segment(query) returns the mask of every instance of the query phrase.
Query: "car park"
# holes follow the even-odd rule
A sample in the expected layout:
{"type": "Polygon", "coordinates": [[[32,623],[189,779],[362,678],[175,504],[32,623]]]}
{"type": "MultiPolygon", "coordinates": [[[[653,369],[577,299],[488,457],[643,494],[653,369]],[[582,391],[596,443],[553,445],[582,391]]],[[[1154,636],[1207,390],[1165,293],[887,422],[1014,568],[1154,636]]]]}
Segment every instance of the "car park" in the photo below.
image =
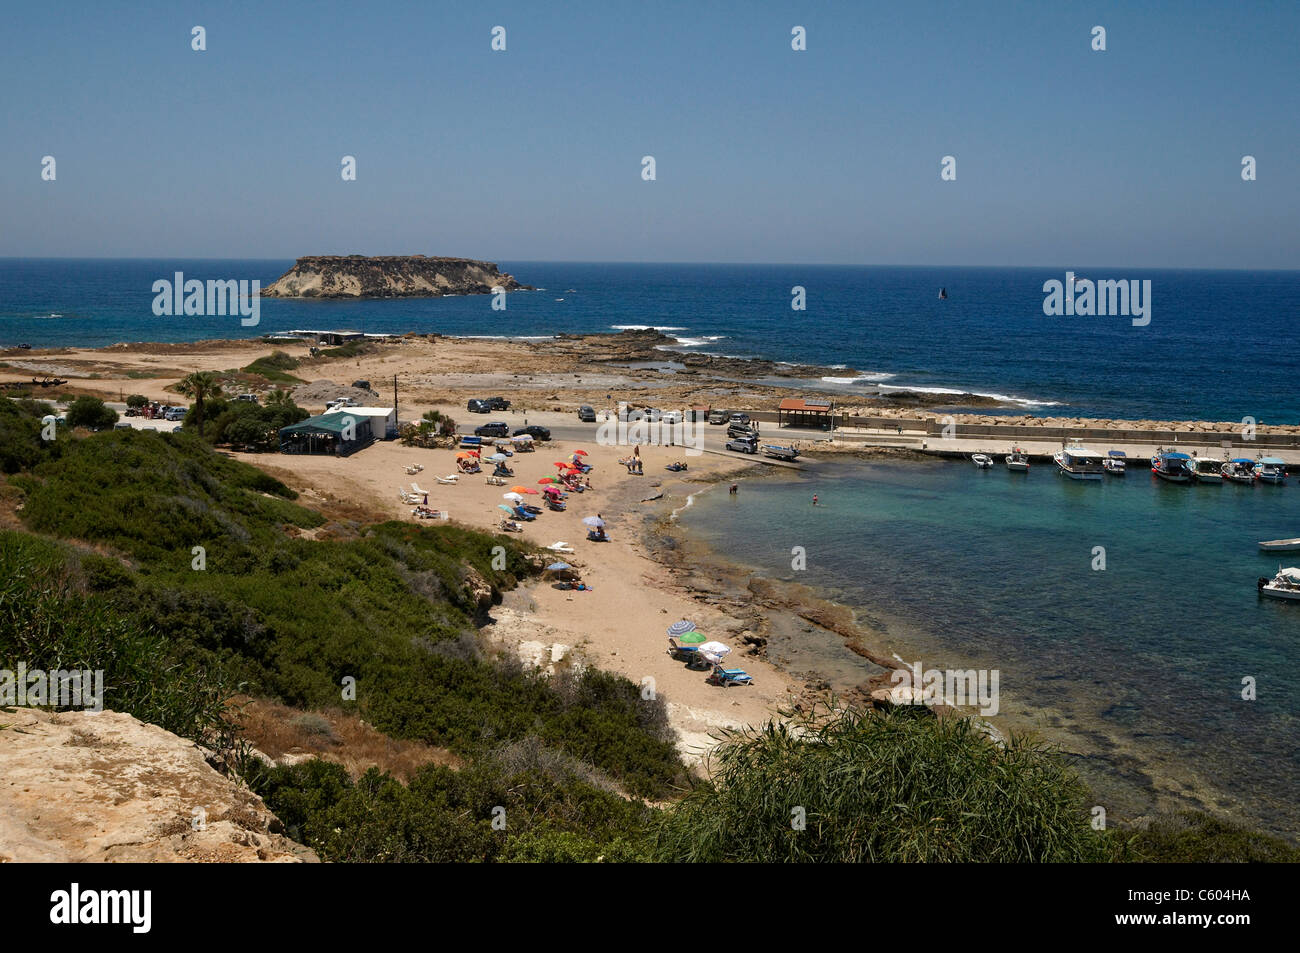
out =
{"type": "Polygon", "coordinates": [[[510,435],[509,427],[505,422],[495,421],[475,427],[475,435],[482,437],[504,437],[510,435]]]}
{"type": "Polygon", "coordinates": [[[542,426],[535,425],[531,425],[518,429],[516,429],[513,434],[515,436],[530,435],[537,441],[548,441],[552,438],[550,429],[542,426]]]}

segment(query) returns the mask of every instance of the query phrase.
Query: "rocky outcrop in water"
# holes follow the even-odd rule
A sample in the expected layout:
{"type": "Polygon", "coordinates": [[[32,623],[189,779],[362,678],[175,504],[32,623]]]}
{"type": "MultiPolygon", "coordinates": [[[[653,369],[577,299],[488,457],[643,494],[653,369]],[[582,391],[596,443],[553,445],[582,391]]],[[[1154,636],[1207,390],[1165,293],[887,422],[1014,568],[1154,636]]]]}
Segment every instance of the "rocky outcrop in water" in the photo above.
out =
{"type": "Polygon", "coordinates": [[[449,295],[487,294],[498,288],[508,291],[533,289],[529,286],[520,284],[513,276],[500,272],[496,263],[460,258],[413,256],[384,256],[372,257],[353,255],[349,256],[309,256],[299,258],[291,269],[260,293],[265,297],[294,298],[374,298],[435,297],[449,295]]]}

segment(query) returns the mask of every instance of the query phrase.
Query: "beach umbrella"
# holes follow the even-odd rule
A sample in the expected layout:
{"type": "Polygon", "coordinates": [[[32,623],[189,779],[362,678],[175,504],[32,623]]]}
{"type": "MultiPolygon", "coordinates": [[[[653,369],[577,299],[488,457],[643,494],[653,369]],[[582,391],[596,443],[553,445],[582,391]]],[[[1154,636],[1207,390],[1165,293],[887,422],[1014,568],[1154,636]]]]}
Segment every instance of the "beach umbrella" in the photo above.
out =
{"type": "Polygon", "coordinates": [[[521,485],[517,486],[511,487],[511,492],[526,494],[537,495],[538,491],[530,487],[521,485]]]}
{"type": "Polygon", "coordinates": [[[543,495],[554,496],[564,496],[563,492],[558,487],[552,486],[548,486],[542,491],[543,495]]]}
{"type": "Polygon", "coordinates": [[[524,434],[522,435],[517,435],[512,438],[512,441],[516,443],[523,443],[532,442],[533,438],[532,435],[524,434]]]}
{"type": "Polygon", "coordinates": [[[681,620],[668,627],[667,634],[674,637],[695,630],[696,625],[693,621],[687,620],[681,620]]]}
{"type": "Polygon", "coordinates": [[[679,637],[679,641],[683,644],[699,644],[705,642],[706,637],[697,631],[693,631],[684,634],[679,637]]]}
{"type": "Polygon", "coordinates": [[[514,515],[514,510],[510,507],[504,504],[497,504],[497,507],[502,510],[509,514],[514,515]]]}
{"type": "Polygon", "coordinates": [[[579,449],[573,452],[573,456],[588,456],[587,451],[579,449]]]}
{"type": "Polygon", "coordinates": [[[456,459],[463,459],[472,456],[473,454],[466,452],[461,452],[456,455],[456,459]]]}
{"type": "Polygon", "coordinates": [[[711,641],[698,645],[699,654],[711,662],[718,664],[724,656],[730,653],[730,648],[721,643],[715,641],[711,641]]]}
{"type": "Polygon", "coordinates": [[[546,567],[547,571],[559,571],[568,570],[572,568],[570,564],[563,562],[556,562],[546,567]]]}
{"type": "Polygon", "coordinates": [[[501,462],[506,460],[507,458],[504,454],[496,453],[486,458],[488,462],[501,462]]]}
{"type": "Polygon", "coordinates": [[[510,492],[503,495],[503,498],[517,503],[522,502],[523,498],[519,493],[510,492]]]}
{"type": "Polygon", "coordinates": [[[470,450],[465,452],[470,455],[477,457],[481,456],[481,451],[477,450],[470,450]]]}
{"type": "Polygon", "coordinates": [[[604,526],[605,522],[597,516],[589,516],[582,519],[582,522],[586,525],[595,528],[604,526]]]}
{"type": "Polygon", "coordinates": [[[571,462],[566,461],[562,462],[558,461],[553,463],[557,468],[564,469],[571,467],[571,462]]]}
{"type": "Polygon", "coordinates": [[[553,485],[559,482],[557,478],[548,476],[541,478],[536,482],[540,485],[553,485]]]}

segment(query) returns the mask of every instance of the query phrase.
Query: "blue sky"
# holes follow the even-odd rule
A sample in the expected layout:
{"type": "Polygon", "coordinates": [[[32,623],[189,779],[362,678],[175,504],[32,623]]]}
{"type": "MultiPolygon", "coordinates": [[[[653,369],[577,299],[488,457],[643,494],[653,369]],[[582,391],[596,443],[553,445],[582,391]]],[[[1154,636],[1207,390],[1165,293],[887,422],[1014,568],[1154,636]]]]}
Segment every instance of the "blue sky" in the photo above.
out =
{"type": "Polygon", "coordinates": [[[1259,2],[987,3],[869,2],[207,3],[9,5],[0,44],[0,256],[283,257],[330,253],[463,255],[490,259],[1175,267],[1294,268],[1300,259],[1300,75],[1300,4],[1259,2]],[[1258,181],[1241,181],[1241,156],[1257,157],[1258,181]],[[942,156],[956,156],[957,180],[940,181],[942,156]],[[190,29],[207,28],[207,51],[190,50],[190,29]],[[807,28],[808,51],[792,52],[790,30],[807,28]],[[655,156],[658,180],[641,180],[641,156],[655,156]],[[507,51],[489,49],[494,25],[507,28],[507,51]],[[344,154],[357,158],[357,181],[339,177],[344,154]],[[1092,52],[1090,30],[1106,27],[1108,50],[1092,52]],[[57,181],[40,180],[44,155],[57,159],[57,181]]]}

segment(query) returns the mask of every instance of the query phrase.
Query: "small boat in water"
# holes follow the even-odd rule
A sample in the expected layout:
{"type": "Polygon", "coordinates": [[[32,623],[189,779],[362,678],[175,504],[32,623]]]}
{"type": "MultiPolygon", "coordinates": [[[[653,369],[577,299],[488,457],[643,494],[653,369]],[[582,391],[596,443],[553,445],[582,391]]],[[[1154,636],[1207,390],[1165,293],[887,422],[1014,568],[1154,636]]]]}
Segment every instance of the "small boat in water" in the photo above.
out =
{"type": "Polygon", "coordinates": [[[1192,476],[1198,484],[1208,484],[1223,485],[1223,475],[1220,462],[1211,458],[1197,458],[1192,459],[1191,468],[1192,476]]]}
{"type": "Polygon", "coordinates": [[[1259,542],[1259,548],[1264,551],[1293,551],[1300,550],[1300,538],[1293,538],[1289,539],[1279,539],[1259,542]]]}
{"type": "Polygon", "coordinates": [[[1281,568],[1272,580],[1267,577],[1260,577],[1257,583],[1259,593],[1277,598],[1300,601],[1300,567],[1281,568]]]}
{"type": "Polygon", "coordinates": [[[1255,481],[1254,470],[1255,461],[1247,458],[1235,458],[1222,464],[1220,470],[1223,477],[1230,482],[1253,485],[1255,481]]]}
{"type": "Polygon", "coordinates": [[[1158,448],[1156,453],[1151,460],[1151,468],[1154,475],[1168,482],[1182,484],[1189,484],[1192,478],[1192,471],[1191,458],[1188,454],[1176,451],[1163,450],[1158,448]]]}
{"type": "Polygon", "coordinates": [[[971,460],[977,468],[984,469],[992,468],[993,464],[991,457],[983,453],[977,453],[972,455],[971,460]]]}
{"type": "Polygon", "coordinates": [[[1118,450],[1109,450],[1107,458],[1102,461],[1104,472],[1112,476],[1124,476],[1126,473],[1126,452],[1118,450]]]}
{"type": "Polygon", "coordinates": [[[1101,480],[1104,473],[1101,456],[1079,445],[1076,441],[1056,452],[1053,456],[1055,461],[1063,474],[1072,480],[1101,480]]]}
{"type": "Polygon", "coordinates": [[[940,300],[946,300],[948,296],[945,288],[941,288],[938,296],[940,300]]]}
{"type": "Polygon", "coordinates": [[[1008,470],[1014,472],[1028,472],[1030,467],[1029,455],[1016,446],[1005,458],[1005,463],[1008,470]]]}
{"type": "Polygon", "coordinates": [[[1260,457],[1255,464],[1254,469],[1255,478],[1260,482],[1278,485],[1285,483],[1286,467],[1285,461],[1275,457],[1260,457]]]}

